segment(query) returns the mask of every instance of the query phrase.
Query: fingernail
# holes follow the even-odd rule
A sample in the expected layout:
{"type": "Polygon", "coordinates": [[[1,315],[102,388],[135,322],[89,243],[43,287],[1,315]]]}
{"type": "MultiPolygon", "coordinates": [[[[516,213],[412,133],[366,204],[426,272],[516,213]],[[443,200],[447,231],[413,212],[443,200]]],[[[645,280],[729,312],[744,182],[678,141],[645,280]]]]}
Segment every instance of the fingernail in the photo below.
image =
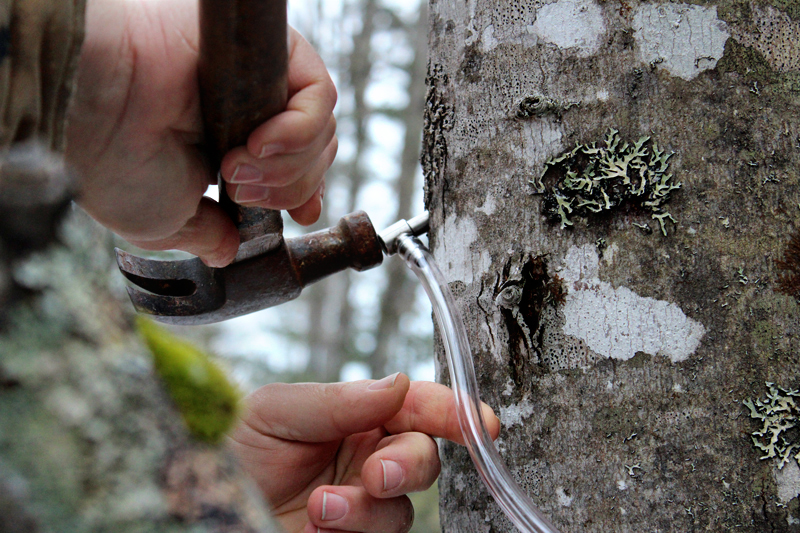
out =
{"type": "Polygon", "coordinates": [[[404,475],[402,468],[399,464],[394,461],[388,460],[380,460],[383,468],[383,485],[384,491],[389,491],[395,489],[402,483],[404,475]]]}
{"type": "Polygon", "coordinates": [[[267,144],[263,146],[260,152],[259,157],[261,159],[271,156],[284,151],[283,145],[275,143],[271,144],[267,144]]]}
{"type": "Polygon", "coordinates": [[[397,378],[400,373],[398,372],[372,383],[368,386],[368,390],[384,390],[393,387],[397,378]]]}
{"type": "Polygon", "coordinates": [[[324,492],[323,495],[322,514],[321,519],[329,521],[338,520],[344,517],[348,510],[348,504],[346,499],[334,493],[324,492]]]}
{"type": "Polygon", "coordinates": [[[233,174],[230,179],[230,183],[252,183],[261,180],[263,176],[261,170],[253,166],[246,164],[240,164],[236,166],[233,174]]]}
{"type": "Polygon", "coordinates": [[[242,185],[237,188],[234,200],[238,203],[246,203],[266,200],[269,198],[271,189],[267,187],[248,185],[242,185]]]}

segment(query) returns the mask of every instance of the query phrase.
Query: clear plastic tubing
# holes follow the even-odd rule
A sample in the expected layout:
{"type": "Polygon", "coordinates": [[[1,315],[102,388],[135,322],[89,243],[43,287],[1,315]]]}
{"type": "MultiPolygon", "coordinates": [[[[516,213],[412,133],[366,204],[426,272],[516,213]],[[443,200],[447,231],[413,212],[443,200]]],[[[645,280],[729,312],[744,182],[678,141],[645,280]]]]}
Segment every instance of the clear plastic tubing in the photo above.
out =
{"type": "Polygon", "coordinates": [[[419,279],[431,301],[434,314],[443,341],[457,408],[458,420],[470,455],[478,471],[493,497],[517,528],[524,533],[559,533],[535,506],[533,502],[516,483],[498,453],[486,428],[480,408],[479,391],[464,324],[448,286],[430,254],[416,237],[406,234],[398,237],[397,244],[398,253],[419,279]]]}

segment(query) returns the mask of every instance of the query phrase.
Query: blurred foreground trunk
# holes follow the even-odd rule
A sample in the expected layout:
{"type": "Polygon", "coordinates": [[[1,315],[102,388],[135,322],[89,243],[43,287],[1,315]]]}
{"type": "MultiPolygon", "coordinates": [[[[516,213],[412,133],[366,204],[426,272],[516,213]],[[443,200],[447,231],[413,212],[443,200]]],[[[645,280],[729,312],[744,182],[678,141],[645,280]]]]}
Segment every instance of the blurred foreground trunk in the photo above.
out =
{"type": "Polygon", "coordinates": [[[0,533],[165,532],[277,532],[258,491],[224,447],[214,447],[194,441],[153,371],[150,355],[133,332],[130,313],[110,290],[113,263],[109,239],[83,213],[73,212],[68,199],[70,184],[57,159],[38,150],[27,166],[50,161],[18,181],[5,158],[0,176],[0,312],[0,533]]]}

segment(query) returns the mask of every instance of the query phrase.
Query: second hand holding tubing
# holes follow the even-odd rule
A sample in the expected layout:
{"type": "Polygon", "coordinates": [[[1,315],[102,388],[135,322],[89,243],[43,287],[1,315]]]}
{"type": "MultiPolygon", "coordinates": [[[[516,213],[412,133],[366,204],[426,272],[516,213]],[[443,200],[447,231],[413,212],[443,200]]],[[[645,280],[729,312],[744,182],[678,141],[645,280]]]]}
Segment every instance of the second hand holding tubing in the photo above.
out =
{"type": "Polygon", "coordinates": [[[558,533],[558,531],[536,507],[534,503],[515,481],[500,457],[487,430],[480,408],[481,402],[469,345],[464,324],[445,279],[428,252],[416,236],[426,232],[428,227],[428,212],[408,221],[402,220],[380,233],[386,255],[398,254],[419,279],[431,301],[435,318],[439,327],[445,349],[457,411],[457,415],[466,446],[476,468],[496,501],[518,529],[524,533],[558,533]]]}

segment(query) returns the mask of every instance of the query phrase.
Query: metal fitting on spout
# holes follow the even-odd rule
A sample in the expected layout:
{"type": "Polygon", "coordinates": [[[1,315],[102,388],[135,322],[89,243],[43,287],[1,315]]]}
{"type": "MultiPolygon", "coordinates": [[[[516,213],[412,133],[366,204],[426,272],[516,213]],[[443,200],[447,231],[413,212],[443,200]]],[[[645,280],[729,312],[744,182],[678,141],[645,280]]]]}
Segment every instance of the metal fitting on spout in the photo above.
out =
{"type": "Polygon", "coordinates": [[[379,237],[383,250],[386,255],[392,255],[397,253],[398,239],[401,235],[409,235],[418,236],[427,232],[429,227],[429,214],[426,210],[424,213],[409,220],[401,220],[393,224],[380,233],[379,237]]]}

